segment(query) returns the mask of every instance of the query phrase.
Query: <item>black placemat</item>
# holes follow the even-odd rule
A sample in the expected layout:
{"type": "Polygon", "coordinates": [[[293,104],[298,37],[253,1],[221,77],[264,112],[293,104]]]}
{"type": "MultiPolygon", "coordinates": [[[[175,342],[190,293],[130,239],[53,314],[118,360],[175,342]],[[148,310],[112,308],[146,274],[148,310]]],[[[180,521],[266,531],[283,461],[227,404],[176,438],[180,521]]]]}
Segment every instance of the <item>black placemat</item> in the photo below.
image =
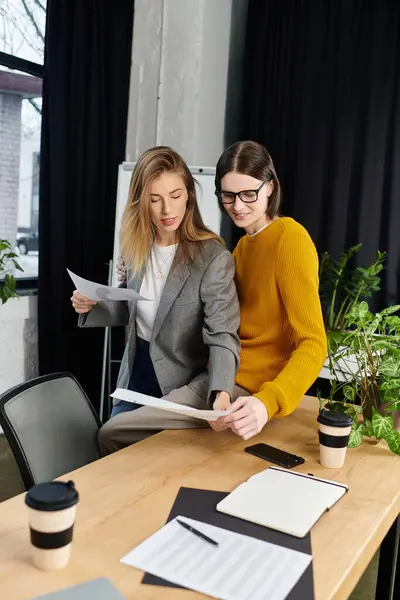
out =
{"type": "MultiPolygon", "coordinates": [[[[226,497],[229,493],[181,487],[168,517],[167,522],[180,515],[229,530],[233,532],[246,535],[260,540],[269,542],[290,549],[311,554],[311,537],[309,533],[303,538],[298,538],[221,513],[216,510],[216,505],[226,497]]],[[[287,597],[287,600],[314,600],[312,561],[295,586],[287,597]]],[[[147,573],[142,578],[142,583],[177,588],[182,587],[147,573]]]]}

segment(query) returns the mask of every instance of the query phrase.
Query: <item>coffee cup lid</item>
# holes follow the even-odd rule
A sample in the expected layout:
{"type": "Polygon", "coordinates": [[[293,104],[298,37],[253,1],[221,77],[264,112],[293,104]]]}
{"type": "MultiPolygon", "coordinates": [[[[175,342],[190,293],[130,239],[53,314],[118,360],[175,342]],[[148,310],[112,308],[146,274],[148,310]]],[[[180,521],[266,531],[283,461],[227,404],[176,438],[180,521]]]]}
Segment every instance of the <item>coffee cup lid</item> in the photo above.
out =
{"type": "Polygon", "coordinates": [[[77,504],[79,497],[77,490],[75,489],[73,481],[64,482],[60,481],[53,481],[51,482],[41,483],[34,486],[27,492],[25,500],[26,504],[31,508],[42,511],[57,511],[69,508],[77,504]]]}
{"type": "Polygon", "coordinates": [[[327,409],[322,409],[319,414],[317,421],[322,424],[333,427],[347,427],[353,425],[353,419],[348,415],[344,413],[326,410],[327,409]]]}

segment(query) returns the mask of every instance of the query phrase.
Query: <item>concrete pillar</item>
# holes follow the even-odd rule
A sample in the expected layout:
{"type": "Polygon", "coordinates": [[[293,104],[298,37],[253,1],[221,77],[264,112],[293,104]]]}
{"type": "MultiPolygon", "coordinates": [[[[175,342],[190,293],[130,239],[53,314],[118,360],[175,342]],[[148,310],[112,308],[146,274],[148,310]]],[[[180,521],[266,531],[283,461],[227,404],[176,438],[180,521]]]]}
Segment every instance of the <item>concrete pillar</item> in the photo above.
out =
{"type": "Polygon", "coordinates": [[[148,147],[158,144],[172,145],[191,166],[214,166],[225,145],[226,134],[229,130],[228,139],[236,135],[240,102],[241,62],[248,0],[136,0],[133,38],[129,112],[126,153],[127,160],[134,161],[148,147]]]}

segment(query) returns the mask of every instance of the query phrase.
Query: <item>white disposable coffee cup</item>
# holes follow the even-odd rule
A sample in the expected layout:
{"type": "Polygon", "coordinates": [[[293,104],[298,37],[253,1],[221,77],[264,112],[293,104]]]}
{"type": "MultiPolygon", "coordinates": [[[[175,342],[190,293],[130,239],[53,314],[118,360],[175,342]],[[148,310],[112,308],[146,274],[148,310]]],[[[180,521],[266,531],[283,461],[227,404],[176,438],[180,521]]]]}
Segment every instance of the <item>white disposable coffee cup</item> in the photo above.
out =
{"type": "Polygon", "coordinates": [[[53,481],[55,482],[41,483],[31,488],[28,492],[25,499],[29,512],[29,522],[33,561],[36,567],[43,570],[50,570],[61,569],[67,565],[70,557],[71,545],[77,505],[79,497],[72,481],[67,482],[53,481]]]}
{"type": "Polygon", "coordinates": [[[353,421],[351,417],[344,413],[335,412],[324,409],[322,409],[318,417],[319,429],[320,455],[320,463],[327,468],[341,468],[344,463],[352,425],[353,421]]]}

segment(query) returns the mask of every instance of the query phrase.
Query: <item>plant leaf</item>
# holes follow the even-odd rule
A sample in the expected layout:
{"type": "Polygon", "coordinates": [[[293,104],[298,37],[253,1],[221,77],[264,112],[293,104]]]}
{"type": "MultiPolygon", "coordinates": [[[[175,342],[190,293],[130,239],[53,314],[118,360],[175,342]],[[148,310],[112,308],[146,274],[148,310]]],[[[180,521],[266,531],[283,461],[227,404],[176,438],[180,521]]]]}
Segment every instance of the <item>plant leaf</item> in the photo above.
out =
{"type": "Polygon", "coordinates": [[[321,392],[318,388],[316,395],[317,398],[319,403],[319,411],[320,413],[323,408],[324,404],[324,400],[321,396],[321,392]]]}
{"type": "Polygon", "coordinates": [[[374,437],[374,433],[372,423],[369,419],[366,418],[364,421],[364,435],[368,437],[374,437]]]}
{"type": "Polygon", "coordinates": [[[336,331],[329,331],[327,334],[328,349],[328,353],[333,357],[335,355],[345,339],[347,334],[344,332],[334,330],[336,331]]]}
{"type": "Polygon", "coordinates": [[[362,442],[364,431],[365,428],[363,424],[358,424],[354,423],[351,430],[350,435],[348,446],[350,448],[354,448],[359,446],[362,442]]]}
{"type": "Polygon", "coordinates": [[[11,245],[9,241],[7,240],[0,240],[0,251],[9,250],[11,249],[11,245]]]}
{"type": "Polygon", "coordinates": [[[390,315],[400,310],[400,305],[394,305],[390,306],[381,311],[380,312],[379,314],[383,316],[388,315],[390,315]]]}
{"type": "Polygon", "coordinates": [[[400,317],[396,316],[388,316],[385,320],[385,322],[387,326],[390,330],[395,331],[400,330],[400,317]]]}
{"type": "Polygon", "coordinates": [[[385,438],[390,450],[394,453],[398,455],[400,455],[400,432],[396,430],[392,430],[385,438]]]}
{"type": "Polygon", "coordinates": [[[374,334],[379,326],[382,320],[382,318],[378,313],[373,319],[371,323],[366,330],[369,335],[374,334]]]}
{"type": "Polygon", "coordinates": [[[333,401],[335,402],[328,402],[326,406],[327,406],[327,409],[333,412],[347,413],[347,407],[345,403],[343,402],[337,401],[333,401]]]}
{"type": "Polygon", "coordinates": [[[356,392],[356,391],[353,386],[349,385],[345,385],[343,388],[343,393],[345,398],[351,402],[353,402],[355,398],[356,392]]]}
{"type": "Polygon", "coordinates": [[[374,435],[378,439],[386,438],[390,433],[393,429],[393,418],[391,414],[386,415],[384,416],[379,413],[374,407],[373,409],[372,424],[374,435]]]}
{"type": "Polygon", "coordinates": [[[358,315],[360,319],[364,319],[369,311],[369,307],[367,303],[367,302],[364,301],[359,304],[358,315]]]}
{"type": "Polygon", "coordinates": [[[330,410],[334,412],[338,412],[347,414],[355,421],[357,420],[358,416],[361,412],[361,407],[360,407],[340,401],[336,401],[332,402],[328,402],[326,406],[330,410]]]}
{"type": "Polygon", "coordinates": [[[16,269],[23,272],[24,270],[14,258],[12,261],[13,262],[16,269]]]}
{"type": "Polygon", "coordinates": [[[392,411],[400,411],[400,398],[395,400],[387,407],[387,410],[392,411]]]}
{"type": "Polygon", "coordinates": [[[388,377],[395,378],[400,378],[400,359],[394,356],[390,356],[387,358],[385,356],[380,367],[380,373],[388,377]]]}
{"type": "Polygon", "coordinates": [[[380,386],[380,389],[384,391],[387,390],[399,389],[400,391],[400,378],[396,378],[394,377],[382,382],[380,386]]]}
{"type": "Polygon", "coordinates": [[[398,336],[393,335],[390,337],[390,341],[386,340],[382,340],[378,339],[378,340],[374,342],[374,350],[378,351],[381,350],[388,350],[391,354],[396,355],[400,355],[400,349],[397,345],[397,338],[398,336]]]}

